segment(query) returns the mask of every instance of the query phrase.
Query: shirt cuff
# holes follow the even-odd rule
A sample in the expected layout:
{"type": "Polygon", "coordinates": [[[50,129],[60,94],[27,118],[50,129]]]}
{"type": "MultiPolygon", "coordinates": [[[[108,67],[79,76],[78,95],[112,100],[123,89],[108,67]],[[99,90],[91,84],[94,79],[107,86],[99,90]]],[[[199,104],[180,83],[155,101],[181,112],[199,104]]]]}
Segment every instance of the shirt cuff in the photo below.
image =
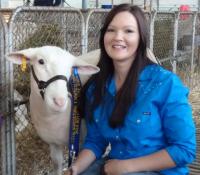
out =
{"type": "Polygon", "coordinates": [[[102,157],[103,153],[103,152],[98,149],[97,147],[93,146],[90,144],[85,143],[83,146],[83,149],[88,149],[92,151],[95,155],[96,159],[100,159],[102,157]]]}

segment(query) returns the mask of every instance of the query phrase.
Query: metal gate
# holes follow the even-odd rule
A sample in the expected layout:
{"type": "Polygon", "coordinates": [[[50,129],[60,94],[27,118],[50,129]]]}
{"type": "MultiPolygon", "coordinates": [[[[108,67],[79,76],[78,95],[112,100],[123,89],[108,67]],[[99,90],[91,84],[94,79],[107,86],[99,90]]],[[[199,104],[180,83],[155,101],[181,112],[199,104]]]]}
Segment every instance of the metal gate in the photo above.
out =
{"type": "MultiPolygon", "coordinates": [[[[86,52],[99,48],[99,36],[102,25],[108,10],[97,9],[86,11],[80,11],[75,9],[65,8],[56,8],[26,7],[16,9],[9,22],[9,29],[0,15],[0,18],[0,86],[0,121],[1,129],[0,152],[2,159],[0,166],[0,174],[4,175],[27,174],[31,175],[48,173],[51,169],[51,161],[49,157],[49,152],[48,145],[41,141],[35,131],[30,119],[29,106],[29,96],[30,92],[29,77],[29,68],[26,72],[22,72],[18,66],[14,66],[5,61],[4,55],[11,51],[32,47],[36,47],[44,45],[55,45],[63,48],[75,55],[79,55],[86,52]]],[[[200,73],[199,69],[200,63],[200,26],[200,14],[195,12],[186,13],[174,12],[169,13],[155,12],[145,13],[148,23],[149,38],[148,45],[154,52],[156,56],[164,66],[180,75],[183,81],[192,88],[196,87],[200,87],[199,78],[200,80],[200,73]]]]}

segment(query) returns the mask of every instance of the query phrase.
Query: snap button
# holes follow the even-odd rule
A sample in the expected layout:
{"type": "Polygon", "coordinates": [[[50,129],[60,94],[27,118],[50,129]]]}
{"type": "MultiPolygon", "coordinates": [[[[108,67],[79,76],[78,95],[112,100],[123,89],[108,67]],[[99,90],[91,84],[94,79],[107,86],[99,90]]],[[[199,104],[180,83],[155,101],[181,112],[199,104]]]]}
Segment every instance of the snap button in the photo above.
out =
{"type": "Polygon", "coordinates": [[[139,123],[142,121],[139,119],[137,119],[136,122],[139,123]]]}

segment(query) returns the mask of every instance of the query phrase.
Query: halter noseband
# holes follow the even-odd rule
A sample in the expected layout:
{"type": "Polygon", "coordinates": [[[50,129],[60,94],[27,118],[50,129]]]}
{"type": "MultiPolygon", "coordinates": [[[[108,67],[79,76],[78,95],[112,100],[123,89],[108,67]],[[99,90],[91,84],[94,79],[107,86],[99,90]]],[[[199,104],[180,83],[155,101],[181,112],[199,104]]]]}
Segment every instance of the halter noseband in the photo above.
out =
{"type": "Polygon", "coordinates": [[[47,81],[38,80],[38,79],[35,73],[33,66],[31,66],[31,70],[33,75],[33,77],[37,84],[40,91],[40,93],[43,99],[44,99],[44,96],[45,90],[49,84],[57,80],[62,80],[66,81],[67,85],[67,88],[69,92],[71,92],[68,81],[66,77],[62,75],[57,75],[53,77],[47,81]]]}

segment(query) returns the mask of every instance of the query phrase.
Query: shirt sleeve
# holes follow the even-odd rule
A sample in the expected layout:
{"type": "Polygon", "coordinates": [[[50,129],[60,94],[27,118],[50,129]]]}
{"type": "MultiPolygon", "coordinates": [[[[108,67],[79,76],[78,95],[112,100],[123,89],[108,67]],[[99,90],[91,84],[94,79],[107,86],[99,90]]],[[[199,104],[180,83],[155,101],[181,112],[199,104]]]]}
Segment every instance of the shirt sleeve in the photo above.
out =
{"type": "Polygon", "coordinates": [[[188,96],[189,90],[183,85],[181,81],[177,76],[172,74],[172,76],[167,80],[168,82],[168,88],[165,89],[166,99],[162,108],[161,113],[162,118],[163,122],[163,127],[168,146],[166,149],[168,153],[176,164],[177,166],[181,166],[190,163],[194,160],[196,152],[196,144],[195,131],[195,127],[192,116],[192,110],[190,105],[188,101],[188,96]]]}
{"type": "Polygon", "coordinates": [[[93,98],[92,93],[92,89],[90,86],[88,90],[86,93],[86,100],[85,115],[87,130],[87,134],[82,148],[85,149],[90,149],[95,155],[97,159],[100,159],[103,154],[104,153],[106,148],[108,144],[108,143],[102,136],[99,131],[97,123],[96,124],[95,120],[89,121],[88,116],[89,111],[87,110],[90,110],[89,104],[90,105],[93,98]]]}
{"type": "Polygon", "coordinates": [[[97,159],[100,159],[103,154],[104,153],[106,148],[108,144],[105,139],[101,136],[97,128],[97,126],[95,122],[89,123],[87,121],[87,133],[83,147],[85,149],[90,149],[95,155],[97,159]]]}

